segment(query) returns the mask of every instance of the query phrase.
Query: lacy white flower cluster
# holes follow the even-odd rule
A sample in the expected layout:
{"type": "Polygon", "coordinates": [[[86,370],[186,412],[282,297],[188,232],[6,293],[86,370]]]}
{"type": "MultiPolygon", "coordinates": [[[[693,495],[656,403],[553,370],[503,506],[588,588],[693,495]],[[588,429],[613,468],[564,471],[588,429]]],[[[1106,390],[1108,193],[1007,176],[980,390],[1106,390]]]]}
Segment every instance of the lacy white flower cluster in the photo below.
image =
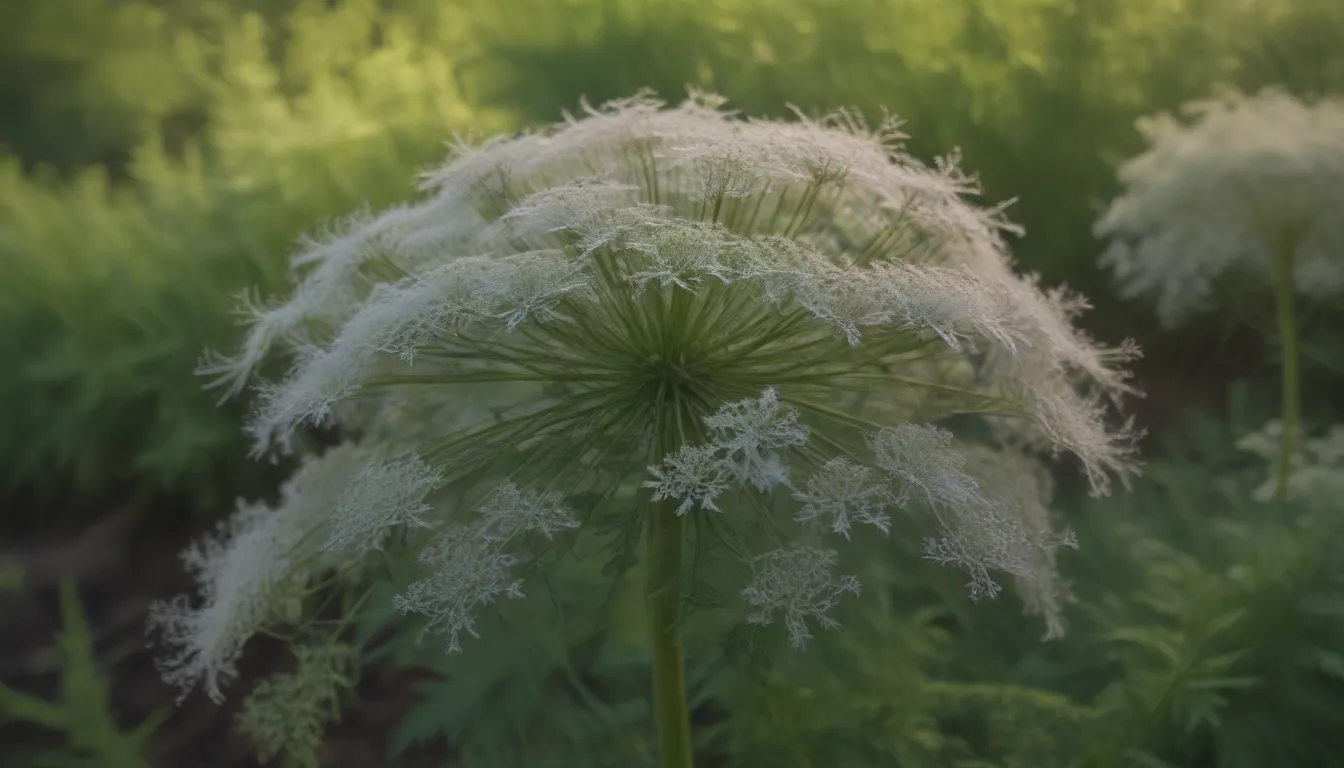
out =
{"type": "Polygon", "coordinates": [[[494,491],[478,508],[479,517],[470,523],[450,530],[422,553],[419,561],[431,571],[429,576],[410,585],[406,593],[395,598],[396,605],[403,614],[413,612],[424,614],[430,618],[429,628],[447,636],[447,649],[451,652],[461,651],[460,636],[463,631],[476,637],[474,611],[480,605],[492,602],[496,596],[522,597],[521,581],[510,578],[508,571],[520,561],[504,549],[515,537],[528,532],[539,533],[548,538],[562,530],[577,527],[577,522],[558,494],[527,492],[510,483],[506,483],[494,491]]]}
{"type": "Polygon", "coordinates": [[[681,499],[677,514],[686,514],[695,504],[717,511],[714,500],[734,483],[741,485],[749,484],[763,492],[788,481],[787,472],[780,458],[780,449],[804,444],[808,436],[807,430],[797,424],[797,411],[781,405],[776,389],[769,388],[758,398],[751,398],[729,404],[704,420],[714,432],[716,441],[703,445],[686,445],[665,459],[664,465],[648,468],[654,479],[646,482],[645,486],[653,489],[653,500],[681,499]]]}
{"type": "MultiPolygon", "coordinates": [[[[1336,507],[1344,493],[1344,425],[1334,425],[1322,436],[1302,441],[1302,450],[1294,452],[1287,482],[1287,499],[1325,508],[1336,507]]],[[[1259,430],[1243,436],[1237,443],[1237,448],[1254,454],[1265,460],[1272,469],[1282,453],[1282,421],[1272,419],[1259,430]]],[[[1267,502],[1274,497],[1277,479],[1272,471],[1254,493],[1256,500],[1267,502]]]]}
{"type": "Polygon", "coordinates": [[[285,442],[296,426],[328,418],[333,405],[350,395],[391,356],[409,360],[437,335],[555,321],[562,304],[633,299],[610,295],[602,257],[616,251],[645,257],[614,276],[634,290],[653,282],[691,287],[707,282],[740,284],[743,299],[767,304],[789,300],[856,343],[865,327],[927,330],[954,346],[988,342],[987,385],[1023,399],[1048,441],[1076,453],[1097,482],[1105,482],[1102,470],[1124,466],[1123,441],[1099,427],[1092,403],[1074,385],[1090,380],[1100,391],[1125,392],[1124,375],[1110,366],[1133,351],[1100,349],[1081,336],[1069,321],[1081,303],[1014,274],[997,230],[1005,227],[995,213],[966,205],[960,196],[975,189],[951,164],[931,171],[890,147],[895,125],[868,132],[855,123],[739,121],[700,98],[668,111],[643,97],[617,103],[555,130],[460,149],[457,159],[425,179],[432,199],[374,216],[358,215],[293,259],[303,278],[290,300],[270,307],[251,303],[252,329],[240,352],[232,358],[214,358],[203,368],[231,392],[241,388],[276,342],[291,349],[297,363],[283,382],[262,387],[263,404],[252,426],[260,451],[285,442]],[[850,245],[838,253],[794,234],[801,217],[768,219],[769,209],[795,203],[789,195],[829,182],[826,227],[850,245]],[[733,168],[735,197],[760,196],[737,221],[698,221],[679,201],[709,199],[726,168],[733,168]]]}
{"type": "Polygon", "coordinates": [[[189,691],[200,681],[211,698],[222,701],[221,684],[235,674],[235,664],[246,641],[269,621],[281,617],[312,576],[343,564],[374,547],[395,525],[419,525],[425,496],[437,484],[437,474],[415,457],[388,460],[348,443],[307,462],[284,487],[278,505],[245,504],[211,536],[183,553],[184,564],[197,580],[202,605],[194,606],[186,596],[153,606],[150,617],[172,648],[159,662],[167,680],[189,691]]]}
{"type": "MultiPolygon", "coordinates": [[[[240,392],[273,353],[287,355],[291,368],[279,381],[259,382],[250,430],[258,454],[289,451],[297,429],[316,423],[336,425],[354,442],[306,464],[277,507],[245,506],[221,535],[187,554],[202,595],[158,607],[155,620],[172,646],[163,663],[168,677],[186,687],[201,679],[215,696],[247,637],[303,595],[313,573],[354,567],[379,546],[415,547],[425,571],[396,601],[403,612],[420,614],[456,651],[482,603],[522,594],[515,572],[531,549],[584,524],[596,507],[628,502],[635,534],[653,503],[672,503],[691,525],[704,518],[759,533],[753,518],[779,507],[803,528],[849,536],[857,525],[889,533],[896,509],[927,510],[934,529],[927,556],[968,569],[976,596],[999,591],[989,571],[1011,574],[1057,633],[1059,596],[1053,552],[1071,539],[1051,533],[1046,484],[1031,467],[1042,453],[1067,452],[1079,462],[1097,493],[1135,468],[1132,432],[1109,422],[1117,399],[1131,392],[1120,365],[1137,351],[1096,345],[1073,326],[1083,301],[1013,272],[1000,211],[969,204],[975,185],[949,158],[929,168],[902,152],[894,120],[871,129],[851,113],[788,122],[739,119],[712,96],[698,94],[673,109],[645,95],[608,104],[548,129],[458,148],[448,164],[424,177],[425,199],[377,214],[362,213],[307,241],[293,262],[297,288],[281,302],[244,297],[251,330],[234,356],[211,356],[201,367],[228,396],[240,392]],[[979,417],[1002,449],[978,449],[931,425],[952,414],[979,417]]],[[[745,593],[757,624],[780,612],[795,644],[856,581],[831,575],[839,556],[826,548],[776,541],[751,565],[756,577],[745,593]]]]}
{"type": "Polygon", "coordinates": [[[812,637],[805,619],[814,618],[824,629],[836,629],[839,625],[829,614],[844,594],[859,595],[860,583],[853,575],[835,579],[831,574],[839,558],[835,551],[795,545],[757,556],[752,562],[753,583],[743,591],[743,596],[754,609],[748,616],[748,623],[765,626],[772,623],[776,613],[782,613],[792,645],[801,649],[812,637]]]}
{"type": "Polygon", "coordinates": [[[1261,278],[1268,275],[1277,251],[1289,248],[1296,289],[1307,296],[1330,297],[1344,292],[1344,172],[1344,102],[1330,99],[1308,104],[1281,90],[1270,88],[1252,96],[1232,94],[1186,106],[1187,123],[1164,114],[1139,123],[1150,149],[1121,166],[1120,179],[1126,188],[1095,225],[1096,234],[1112,241],[1101,262],[1113,270],[1126,296],[1154,295],[1160,318],[1170,326],[1206,302],[1220,277],[1235,269],[1244,269],[1261,278]]]}
{"type": "MultiPolygon", "coordinates": [[[[729,404],[704,421],[715,431],[715,442],[685,447],[649,469],[654,500],[679,500],[678,514],[687,514],[695,505],[718,512],[715,499],[735,487],[749,486],[764,492],[781,485],[792,489],[792,497],[803,504],[793,519],[803,524],[821,524],[848,539],[853,523],[870,524],[885,534],[891,532],[889,509],[913,506],[930,511],[940,535],[926,540],[926,557],[969,571],[972,597],[995,597],[1001,589],[990,572],[999,571],[1016,577],[1030,605],[1045,614],[1051,637],[1063,632],[1057,602],[1062,592],[1054,571],[1054,551],[1061,546],[1077,546],[1072,533],[1055,534],[1045,503],[1050,492],[1037,482],[1040,472],[1019,454],[954,444],[953,433],[927,425],[904,425],[883,429],[871,436],[872,467],[857,463],[857,457],[839,456],[828,460],[797,490],[790,481],[783,451],[803,447],[809,434],[797,425],[798,412],[780,403],[776,390],[767,388],[760,397],[729,404]]],[[[858,581],[850,576],[835,582],[830,572],[837,562],[835,551],[793,544],[756,558],[756,579],[743,593],[754,607],[752,623],[769,624],[774,610],[783,611],[792,643],[801,648],[810,637],[804,618],[815,616],[825,627],[834,626],[819,606],[831,607],[843,592],[858,593],[858,581]]]]}

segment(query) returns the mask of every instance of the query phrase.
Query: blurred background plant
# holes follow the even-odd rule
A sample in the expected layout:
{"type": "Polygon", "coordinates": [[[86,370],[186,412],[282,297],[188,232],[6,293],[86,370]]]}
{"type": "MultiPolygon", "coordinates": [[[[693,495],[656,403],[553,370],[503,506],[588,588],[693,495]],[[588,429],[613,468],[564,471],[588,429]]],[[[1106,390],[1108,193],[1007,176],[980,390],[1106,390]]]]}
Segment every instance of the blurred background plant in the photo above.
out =
{"type": "MultiPolygon", "coordinates": [[[[335,215],[408,197],[411,177],[457,131],[489,134],[555,118],[585,95],[595,103],[649,86],[674,99],[689,84],[711,87],[754,115],[855,107],[873,117],[885,106],[908,121],[915,154],[930,158],[957,146],[994,203],[1017,196],[1009,215],[1029,232],[1014,248],[1020,265],[1086,293],[1099,307],[1083,319],[1103,341],[1135,336],[1148,355],[1139,373],[1150,467],[1132,494],[1090,502],[1064,483],[1055,503],[1075,525],[1083,549],[1060,558],[1077,599],[1068,637],[1045,646],[1012,604],[969,604],[959,577],[908,557],[888,557],[881,572],[861,573],[869,599],[838,616],[848,632],[822,635],[804,658],[755,635],[688,637],[699,748],[705,765],[1084,766],[1330,766],[1339,752],[1344,673],[1338,494],[1318,490],[1342,471],[1328,426],[1344,421],[1344,321],[1337,302],[1320,307],[1300,328],[1302,423],[1301,493],[1269,505],[1254,498],[1275,455],[1253,436],[1281,413],[1276,358],[1230,298],[1170,330],[1143,299],[1122,299],[1098,259],[1092,224],[1122,188],[1116,169],[1146,146],[1135,120],[1211,95],[1223,83],[1249,95],[1274,84],[1301,98],[1344,95],[1344,5],[1334,0],[774,0],[9,0],[0,18],[0,566],[24,565],[24,595],[4,597],[5,680],[36,697],[86,665],[25,626],[56,630],[62,574],[82,581],[94,639],[86,651],[111,674],[110,711],[124,733],[173,696],[121,650],[142,624],[124,617],[149,602],[118,595],[151,573],[170,573],[185,537],[230,511],[232,497],[270,494],[285,470],[247,461],[241,404],[219,407],[191,373],[203,349],[235,346],[229,311],[243,286],[280,290],[294,241],[335,215]]],[[[651,748],[642,627],[617,595],[604,605],[567,607],[565,625],[530,624],[525,604],[507,606],[515,631],[458,661],[374,621],[356,628],[361,677],[340,690],[319,763],[418,765],[642,765],[651,748]]],[[[152,765],[246,765],[248,758],[228,749],[202,754],[187,745],[230,727],[232,712],[203,714],[188,702],[150,736],[152,765]]],[[[264,642],[252,646],[250,675],[289,667],[287,655],[264,642]]],[[[87,734],[113,733],[91,709],[77,727],[87,734]]],[[[181,591],[163,579],[153,597],[181,591]]]]}
{"type": "Polygon", "coordinates": [[[30,695],[0,684],[0,715],[4,720],[29,723],[64,736],[53,746],[26,750],[14,757],[25,764],[59,766],[85,765],[112,768],[144,768],[149,765],[145,744],[165,717],[162,712],[148,718],[129,732],[121,731],[111,707],[107,682],[96,667],[93,638],[74,581],[67,579],[61,582],[59,600],[62,627],[55,640],[61,677],[58,696],[54,702],[30,695]]]}
{"type": "Polygon", "coordinates": [[[230,320],[236,292],[251,284],[272,291],[287,282],[285,254],[302,232],[360,205],[380,206],[405,196],[415,169],[442,154],[442,144],[454,131],[498,129],[500,112],[468,106],[459,95],[448,53],[454,48],[453,20],[383,14],[377,3],[300,3],[274,20],[222,3],[157,7],[140,3],[15,3],[5,7],[10,97],[31,108],[5,128],[12,152],[1,167],[0,254],[6,269],[0,314],[6,329],[0,348],[7,374],[0,383],[0,399],[13,404],[0,423],[0,491],[42,503],[73,496],[80,508],[123,494],[142,499],[168,493],[195,509],[211,509],[264,479],[245,461],[237,408],[218,409],[192,372],[205,344],[232,344],[235,331],[230,320]],[[54,124],[89,122],[89,153],[45,143],[54,124]],[[44,64],[68,82],[40,83],[44,64]],[[111,104],[77,100],[85,88],[111,104]],[[110,75],[122,90],[113,92],[101,84],[110,75]],[[86,30],[89,47],[69,39],[86,30]]]}

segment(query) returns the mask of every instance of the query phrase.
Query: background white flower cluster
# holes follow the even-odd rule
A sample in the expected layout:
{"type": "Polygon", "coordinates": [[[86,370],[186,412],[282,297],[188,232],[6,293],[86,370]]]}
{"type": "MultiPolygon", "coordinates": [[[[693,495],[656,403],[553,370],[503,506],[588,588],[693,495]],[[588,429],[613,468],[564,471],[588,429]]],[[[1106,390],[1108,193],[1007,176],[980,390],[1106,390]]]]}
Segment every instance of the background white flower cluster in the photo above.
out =
{"type": "Polygon", "coordinates": [[[1277,88],[1267,88],[1251,96],[1233,92],[1187,105],[1183,120],[1164,114],[1144,119],[1139,126],[1150,147],[1121,166],[1119,177],[1125,191],[1113,200],[1094,228],[1097,236],[1112,239],[1101,263],[1113,271],[1122,291],[1128,296],[1154,296],[1159,317],[1168,325],[1175,325],[1189,312],[1205,307],[1221,277],[1239,269],[1262,281],[1270,275],[1276,252],[1287,248],[1294,263],[1294,285],[1304,296],[1331,297],[1344,291],[1344,111],[1344,101],[1326,98],[1310,103],[1277,88]]]}

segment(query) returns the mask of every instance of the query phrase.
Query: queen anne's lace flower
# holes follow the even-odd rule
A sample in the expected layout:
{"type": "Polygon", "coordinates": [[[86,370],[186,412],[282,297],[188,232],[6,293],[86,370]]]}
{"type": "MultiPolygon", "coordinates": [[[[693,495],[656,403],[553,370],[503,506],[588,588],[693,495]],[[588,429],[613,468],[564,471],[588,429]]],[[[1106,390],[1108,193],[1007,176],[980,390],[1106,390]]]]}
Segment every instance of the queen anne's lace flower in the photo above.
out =
{"type": "MultiPolygon", "coordinates": [[[[891,148],[892,129],[865,132],[851,115],[833,122],[741,122],[694,100],[675,110],[660,110],[656,101],[640,98],[617,103],[551,132],[478,147],[426,179],[429,189],[490,215],[488,201],[508,200],[494,215],[508,218],[510,228],[479,227],[460,217],[397,210],[391,220],[356,221],[342,243],[377,242],[380,256],[411,270],[403,280],[382,281],[353,268],[363,298],[330,344],[306,343],[289,379],[268,389],[253,430],[261,450],[283,439],[299,424],[327,419],[331,405],[349,394],[379,366],[379,350],[412,351],[430,343],[435,332],[460,334],[493,318],[512,328],[526,315],[552,321],[563,296],[605,312],[619,281],[693,288],[708,279],[746,298],[758,290],[774,301],[791,299],[856,342],[863,327],[925,330],[951,343],[1032,349],[1034,375],[1077,385],[1081,373],[1105,390],[1124,391],[1123,379],[1108,367],[1107,353],[1084,340],[1039,292],[1012,272],[995,229],[1005,227],[993,213],[966,206],[959,196],[973,188],[950,162],[931,172],[891,148]],[[697,177],[696,156],[750,164],[743,167],[773,183],[753,197],[716,197],[716,207],[694,197],[677,198],[683,182],[697,177]],[[846,254],[817,251],[803,233],[824,231],[843,222],[853,227],[844,237],[858,252],[846,254]],[[464,229],[457,236],[436,235],[458,248],[439,251],[439,263],[422,258],[424,228],[460,220],[464,229]],[[574,238],[584,245],[578,261],[566,262],[551,248],[574,238]],[[602,273],[603,252],[641,256],[602,273]],[[832,221],[830,211],[886,211],[884,215],[832,221]],[[530,232],[520,252],[513,244],[518,226],[530,232]],[[813,199],[812,186],[833,190],[823,203],[813,199]],[[918,234],[919,248],[894,247],[918,234]],[[538,216],[545,226],[524,226],[538,216]]],[[[1086,461],[1096,458],[1107,468],[1125,468],[1123,455],[1110,451],[1116,436],[1087,429],[1095,422],[1043,402],[1031,405],[1040,424],[1086,461]]],[[[257,325],[246,348],[258,350],[287,337],[257,325]]],[[[1012,388],[1020,372],[1003,366],[988,388],[1012,388]]],[[[306,281],[293,301],[309,302],[306,281]]],[[[304,338],[316,343],[317,328],[304,328],[304,338]]]]}
{"type": "Polygon", "coordinates": [[[429,527],[423,516],[433,508],[424,502],[425,497],[441,483],[441,474],[427,465],[416,455],[393,461],[379,461],[371,463],[352,477],[337,501],[330,521],[324,548],[329,551],[378,546],[384,533],[395,526],[429,527]]]}
{"type": "Polygon", "coordinates": [[[160,632],[167,651],[158,661],[166,680],[188,692],[201,681],[211,699],[222,701],[221,685],[236,674],[235,666],[246,640],[276,614],[288,592],[301,587],[307,571],[299,567],[312,558],[322,556],[326,517],[348,487],[347,479],[364,468],[368,459],[360,449],[346,444],[306,463],[283,489],[280,503],[273,507],[263,504],[243,504],[217,533],[183,552],[183,561],[198,583],[199,605],[184,596],[151,606],[151,627],[160,632]]]}
{"type": "Polygon", "coordinates": [[[717,412],[705,418],[705,423],[713,432],[716,445],[724,452],[726,465],[740,483],[749,484],[763,491],[789,481],[780,458],[779,450],[802,445],[807,441],[807,429],[797,423],[797,411],[780,403],[777,391],[768,387],[759,398],[750,398],[725,405],[717,412]]]}
{"type": "Polygon", "coordinates": [[[895,501],[903,506],[913,494],[920,496],[931,505],[943,507],[962,507],[974,504],[980,500],[978,482],[964,471],[966,457],[952,447],[953,433],[935,427],[909,424],[881,430],[876,436],[873,444],[877,464],[891,474],[901,487],[895,501]]]}
{"type": "MultiPolygon", "coordinates": [[[[1066,623],[1061,612],[1070,595],[1056,567],[1056,555],[1061,548],[1078,548],[1077,539],[1070,529],[1055,532],[1055,514],[1050,510],[1053,494],[1053,482],[1048,470],[1040,461],[1017,452],[989,449],[982,446],[964,446],[968,470],[975,475],[984,495],[995,500],[991,508],[992,520],[970,518],[962,523],[961,531],[970,537],[961,547],[974,553],[972,560],[1011,575],[1028,613],[1041,616],[1046,626],[1045,638],[1049,639],[1062,637],[1066,623]]],[[[973,577],[985,576],[989,573],[973,573],[973,577]]]]}
{"type": "Polygon", "coordinates": [[[848,538],[851,525],[856,522],[872,525],[885,533],[890,533],[891,521],[885,510],[897,502],[888,485],[874,481],[872,469],[857,465],[844,456],[828,460],[808,481],[805,490],[794,493],[794,498],[804,504],[794,519],[800,522],[807,522],[820,518],[829,518],[832,531],[848,538]]]}
{"type": "MultiPolygon", "coordinates": [[[[1078,458],[1097,492],[1134,468],[1131,432],[1109,425],[1110,405],[1130,390],[1118,365],[1133,349],[1102,349],[1076,330],[1072,319],[1082,302],[1014,273],[1001,233],[1015,230],[997,209],[979,209],[965,199],[976,187],[950,157],[930,168],[902,152],[894,119],[870,129],[854,112],[790,122],[739,119],[705,93],[671,109],[644,94],[586,111],[548,129],[456,149],[452,160],[422,179],[426,200],[374,216],[362,215],[308,244],[294,262],[299,284],[288,301],[249,304],[254,323],[240,353],[205,365],[232,392],[272,350],[289,353],[289,372],[261,386],[249,428],[257,453],[285,452],[303,425],[334,422],[375,456],[404,458],[361,473],[359,464],[275,510],[250,511],[226,541],[199,555],[207,608],[163,610],[163,624],[182,650],[168,665],[180,682],[206,676],[213,693],[247,636],[269,612],[268,590],[300,571],[352,567],[367,548],[344,546],[395,526],[420,554],[424,573],[397,598],[403,612],[420,615],[457,650],[485,602],[522,595],[519,572],[536,549],[564,548],[574,527],[624,553],[632,542],[680,535],[682,525],[713,524],[718,541],[745,541],[796,522],[807,540],[866,524],[886,532],[899,505],[936,535],[935,557],[966,567],[983,590],[993,569],[1037,585],[1054,585],[1049,530],[1042,516],[976,467],[950,433],[930,425],[951,414],[978,414],[992,433],[1025,450],[1062,450],[1078,458]],[[646,529],[650,497],[658,529],[646,529]]],[[[745,593],[757,624],[781,614],[795,645],[808,639],[808,620],[830,627],[829,609],[858,582],[833,576],[837,552],[786,544],[751,562],[756,577],[745,593]]],[[[682,564],[650,554],[661,605],[682,564]]],[[[1049,603],[1058,590],[1023,591],[1049,603]]]]}
{"type": "Polygon", "coordinates": [[[446,636],[446,650],[454,653],[462,651],[461,638],[462,632],[479,638],[476,628],[476,608],[493,602],[500,595],[510,598],[523,598],[522,581],[511,576],[511,570],[518,562],[518,556],[503,552],[480,541],[464,537],[450,540],[422,552],[419,562],[431,572],[429,576],[411,584],[406,591],[394,598],[394,604],[401,613],[419,613],[429,617],[427,629],[446,636]]]}
{"type": "Polygon", "coordinates": [[[1121,167],[1120,178],[1126,188],[1095,225],[1096,235],[1112,239],[1101,263],[1113,270],[1126,296],[1154,295],[1160,318],[1171,326],[1206,302],[1220,279],[1233,270],[1245,270],[1263,281],[1285,248],[1294,265],[1293,282],[1300,293],[1317,297],[1337,296],[1344,291],[1344,179],[1344,100],[1323,100],[1308,104],[1281,90],[1270,87],[1251,97],[1233,93],[1186,106],[1187,123],[1163,114],[1139,123],[1150,148],[1121,167]]]}
{"type": "Polygon", "coordinates": [[[810,618],[825,629],[833,629],[839,626],[829,614],[844,594],[858,595],[861,583],[853,576],[835,577],[834,571],[839,559],[835,551],[796,545],[758,555],[751,563],[753,575],[752,583],[742,591],[744,597],[753,610],[748,617],[748,623],[759,625],[772,624],[776,613],[782,613],[791,643],[797,648],[803,648],[812,637],[806,621],[810,618]]]}
{"type": "Polygon", "coordinates": [[[647,469],[654,479],[645,482],[643,486],[653,488],[653,501],[680,500],[677,514],[686,514],[697,504],[706,509],[718,511],[715,499],[730,488],[731,475],[718,445],[699,445],[695,446],[683,446],[676,452],[667,456],[662,466],[651,466],[647,469]]]}
{"type": "Polygon", "coordinates": [[[531,532],[538,533],[548,538],[561,531],[577,526],[573,513],[563,502],[562,496],[557,493],[541,493],[524,490],[510,482],[497,487],[479,507],[480,519],[478,525],[479,537],[488,541],[503,542],[521,533],[531,532]]]}
{"type": "MultiPolygon", "coordinates": [[[[1321,436],[1304,440],[1301,451],[1294,455],[1287,478],[1286,499],[1325,509],[1337,504],[1344,492],[1344,425],[1333,425],[1321,436]]],[[[1243,436],[1235,445],[1241,450],[1255,454],[1273,466],[1281,457],[1283,424],[1280,420],[1272,420],[1258,430],[1243,436]]],[[[1264,482],[1254,490],[1256,500],[1268,503],[1275,495],[1277,479],[1271,471],[1264,482]]]]}
{"type": "Polygon", "coordinates": [[[510,482],[497,487],[478,507],[479,517],[472,522],[451,527],[421,553],[420,562],[430,571],[428,576],[410,585],[406,591],[395,598],[395,605],[403,613],[419,613],[429,617],[428,629],[447,636],[447,649],[451,652],[461,651],[461,632],[476,637],[475,608],[492,602],[499,594],[512,598],[523,598],[522,583],[510,575],[519,558],[505,550],[518,538],[530,533],[540,534],[547,538],[560,531],[578,526],[571,510],[562,505],[558,494],[527,492],[510,482]]]}

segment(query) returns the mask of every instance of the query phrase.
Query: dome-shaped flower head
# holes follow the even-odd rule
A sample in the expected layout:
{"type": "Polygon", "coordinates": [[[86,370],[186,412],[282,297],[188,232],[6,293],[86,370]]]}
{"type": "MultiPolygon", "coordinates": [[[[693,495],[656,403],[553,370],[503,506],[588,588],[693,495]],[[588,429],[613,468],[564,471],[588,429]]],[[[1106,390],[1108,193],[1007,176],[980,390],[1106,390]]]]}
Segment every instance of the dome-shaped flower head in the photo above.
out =
{"type": "MultiPolygon", "coordinates": [[[[511,574],[524,541],[555,547],[571,528],[589,524],[625,549],[657,520],[704,521],[738,541],[762,542],[761,557],[743,564],[760,583],[743,582],[758,624],[779,608],[797,643],[806,638],[806,623],[858,584],[830,573],[833,551],[778,535],[793,528],[843,541],[857,527],[895,536],[921,524],[956,553],[935,558],[967,567],[983,587],[987,568],[1040,584],[1032,599],[1051,594],[1053,557],[1031,555],[1058,545],[1030,503],[993,497],[997,482],[981,482],[951,433],[933,424],[952,415],[984,420],[1014,451],[1065,451],[1077,459],[1098,491],[1132,469],[1132,435],[1108,424],[1111,404],[1129,389],[1116,365],[1134,350],[1099,348],[1072,327],[1079,300],[1013,273],[1001,234],[1010,225],[965,199],[976,187],[949,159],[929,168],[903,153],[894,121],[870,129],[852,113],[788,122],[742,119],[699,94],[674,109],[643,95],[605,105],[544,130],[459,149],[443,167],[425,176],[423,202],[351,221],[295,258],[299,284],[290,300],[252,308],[256,324],[237,358],[213,360],[209,369],[233,385],[248,378],[271,347],[289,352],[293,367],[281,381],[263,384],[251,430],[258,453],[287,449],[296,428],[331,421],[382,456],[418,455],[416,463],[359,475],[389,481],[403,475],[417,484],[385,506],[364,495],[341,511],[336,542],[400,519],[428,538],[421,560],[429,572],[397,601],[403,611],[425,614],[455,651],[479,604],[524,594],[511,574]],[[778,568],[796,560],[814,568],[806,579],[781,579],[778,568]],[[367,526],[353,518],[361,509],[378,518],[367,526]]],[[[675,577],[676,559],[649,568],[675,577]]]]}
{"type": "Polygon", "coordinates": [[[1101,261],[1113,271],[1126,296],[1155,296],[1159,317],[1169,326],[1205,304],[1221,279],[1238,272],[1269,285],[1276,259],[1286,259],[1292,267],[1291,280],[1298,292],[1311,297],[1331,297],[1344,292],[1344,102],[1325,99],[1310,104],[1272,87],[1250,97],[1233,93],[1185,106],[1185,121],[1164,114],[1139,122],[1149,149],[1121,166],[1119,177],[1125,188],[1095,225],[1095,234],[1112,240],[1101,261]]]}

